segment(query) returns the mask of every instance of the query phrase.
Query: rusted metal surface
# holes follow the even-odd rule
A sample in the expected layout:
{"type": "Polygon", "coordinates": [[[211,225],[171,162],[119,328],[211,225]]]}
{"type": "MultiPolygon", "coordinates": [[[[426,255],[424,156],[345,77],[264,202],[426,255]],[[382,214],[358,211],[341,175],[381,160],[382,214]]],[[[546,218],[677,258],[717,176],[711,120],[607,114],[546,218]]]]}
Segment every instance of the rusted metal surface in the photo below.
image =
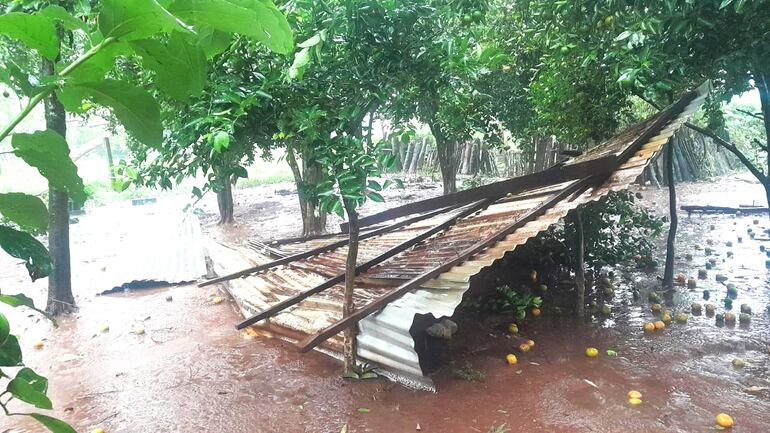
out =
{"type": "MultiPolygon", "coordinates": [[[[708,89],[704,86],[670,110],[633,127],[578,157],[571,164],[579,164],[595,159],[615,160],[617,169],[605,175],[605,180],[600,186],[586,190],[570,200],[559,200],[540,215],[503,237],[423,282],[415,289],[401,294],[377,312],[359,321],[358,354],[363,361],[376,363],[384,373],[416,388],[433,389],[430,380],[423,375],[415,345],[413,324],[416,315],[431,315],[436,319],[452,316],[474,277],[533,236],[555,223],[577,206],[600,198],[612,191],[623,189],[636,180],[644,168],[703,102],[708,89]]],[[[486,238],[492,236],[544,203],[552,195],[575,183],[571,180],[551,185],[540,185],[501,198],[481,212],[459,219],[454,225],[361,274],[354,298],[359,309],[376,299],[385,296],[403,283],[456,260],[459,254],[486,238]]],[[[228,288],[247,317],[320,284],[343,272],[347,250],[343,247],[287,264],[256,275],[230,281],[228,288]]],[[[342,285],[336,285],[261,323],[264,328],[291,341],[297,341],[331,327],[341,319],[342,285]]],[[[437,215],[362,241],[360,245],[359,263],[365,262],[435,226],[445,215],[437,215]]],[[[280,251],[291,253],[312,249],[317,243],[343,240],[341,236],[300,243],[288,243],[280,246],[280,251]]],[[[246,248],[233,252],[244,266],[254,266],[255,257],[261,257],[252,250],[246,248]]],[[[330,354],[340,349],[341,337],[337,335],[323,342],[320,348],[330,354]]],[[[225,269],[239,269],[238,265],[230,262],[225,269]]],[[[218,253],[212,252],[216,263],[218,253]]]]}

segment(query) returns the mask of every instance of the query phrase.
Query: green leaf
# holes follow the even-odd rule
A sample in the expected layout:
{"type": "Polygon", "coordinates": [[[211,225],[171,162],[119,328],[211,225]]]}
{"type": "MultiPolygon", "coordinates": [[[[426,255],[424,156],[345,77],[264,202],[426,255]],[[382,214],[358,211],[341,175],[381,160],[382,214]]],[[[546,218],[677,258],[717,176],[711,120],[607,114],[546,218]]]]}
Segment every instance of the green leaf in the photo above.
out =
{"type": "Polygon", "coordinates": [[[58,326],[53,317],[52,317],[47,313],[35,307],[34,302],[32,299],[23,294],[7,295],[0,294],[0,303],[4,303],[13,307],[25,306],[38,312],[42,314],[46,317],[53,322],[54,326],[58,326]]]}
{"type": "Polygon", "coordinates": [[[381,191],[383,188],[379,183],[373,180],[368,180],[367,185],[369,189],[376,191],[381,191]]]}
{"type": "Polygon", "coordinates": [[[207,59],[211,59],[215,56],[225,51],[230,45],[232,39],[232,35],[228,33],[216,30],[203,26],[197,29],[198,37],[198,44],[204,52],[207,59]]]}
{"type": "Polygon", "coordinates": [[[344,209],[341,202],[338,200],[334,202],[332,209],[331,209],[333,213],[337,214],[339,217],[343,218],[344,216],[344,209]]]}
{"type": "Polygon", "coordinates": [[[733,0],[723,0],[720,5],[719,8],[719,9],[723,9],[728,6],[728,5],[732,3],[733,0]]]}
{"type": "Polygon", "coordinates": [[[187,43],[181,33],[175,32],[170,37],[167,46],[156,40],[144,40],[134,41],[131,45],[143,59],[143,65],[147,68],[156,72],[158,88],[169,95],[181,101],[185,101],[202,94],[207,75],[207,66],[205,54],[201,48],[187,43]]]}
{"type": "Polygon", "coordinates": [[[219,153],[228,148],[230,144],[230,138],[229,134],[223,131],[217,131],[213,138],[213,147],[216,152],[219,153]]]}
{"type": "Polygon", "coordinates": [[[267,0],[177,0],[168,8],[171,12],[196,26],[204,25],[214,29],[230,33],[235,33],[254,38],[263,43],[272,51],[283,54],[289,53],[293,48],[293,36],[288,23],[283,15],[271,1],[267,0]]]}
{"type": "Polygon", "coordinates": [[[77,173],[77,168],[69,156],[69,148],[64,138],[53,130],[45,130],[32,133],[17,133],[12,136],[12,146],[16,155],[32,166],[38,169],[41,174],[48,179],[49,185],[59,190],[66,191],[76,205],[82,205],[87,198],[82,180],[77,173]]]}
{"type": "Polygon", "coordinates": [[[88,33],[88,27],[86,23],[74,17],[61,6],[57,5],[49,5],[40,11],[39,14],[61,22],[63,27],[68,30],[81,30],[88,33]]]}
{"type": "Polygon", "coordinates": [[[377,192],[373,191],[369,191],[367,194],[367,197],[376,202],[383,202],[385,201],[382,195],[377,192]]]}
{"type": "Polygon", "coordinates": [[[83,83],[72,87],[74,91],[79,91],[98,104],[110,108],[115,116],[125,128],[131,134],[139,141],[153,148],[159,148],[163,140],[163,132],[158,104],[152,96],[143,89],[122,81],[110,80],[105,80],[101,82],[83,83]]]}
{"type": "Polygon", "coordinates": [[[21,365],[22,361],[22,353],[16,336],[12,335],[8,335],[5,341],[0,346],[0,367],[13,367],[21,365]]]}
{"type": "Polygon", "coordinates": [[[316,45],[322,41],[321,36],[320,34],[315,34],[315,35],[302,42],[297,44],[297,47],[302,48],[306,48],[311,47],[316,45]]]}
{"type": "Polygon", "coordinates": [[[246,169],[244,167],[240,166],[236,166],[233,170],[233,174],[238,177],[241,178],[248,178],[248,174],[246,169]]]}
{"type": "Polygon", "coordinates": [[[59,55],[59,42],[57,36],[56,28],[53,21],[48,17],[41,15],[35,15],[19,12],[13,12],[0,15],[0,33],[21,41],[31,48],[35,49],[43,56],[53,61],[59,55]]]}
{"type": "Polygon", "coordinates": [[[34,413],[29,413],[24,415],[32,417],[42,424],[49,430],[53,433],[78,433],[70,425],[58,419],[48,416],[40,414],[34,413]]]}
{"type": "Polygon", "coordinates": [[[142,39],[163,32],[170,32],[171,30],[188,31],[177,19],[156,0],[103,0],[101,10],[98,21],[100,30],[105,37],[119,38],[124,41],[142,39]]]}
{"type": "Polygon", "coordinates": [[[2,346],[10,334],[10,326],[8,321],[6,317],[0,312],[0,346],[2,346]]]}
{"type": "Polygon", "coordinates": [[[17,224],[21,227],[25,229],[44,232],[47,228],[48,222],[48,214],[46,206],[40,198],[22,193],[0,193],[0,214],[7,219],[17,224]]]}
{"type": "Polygon", "coordinates": [[[33,405],[38,408],[43,409],[52,409],[52,404],[49,398],[44,394],[40,392],[32,385],[24,380],[17,377],[8,382],[7,391],[11,393],[14,397],[20,400],[33,405]]]}
{"type": "Polygon", "coordinates": [[[26,367],[19,370],[14,380],[18,379],[18,380],[26,382],[29,385],[37,392],[46,395],[48,388],[48,379],[38,374],[31,369],[26,367]]]}
{"type": "Polygon", "coordinates": [[[13,257],[24,260],[29,274],[33,281],[47,276],[51,273],[52,265],[47,250],[43,245],[28,233],[16,230],[9,227],[0,225],[0,247],[13,257]]]}

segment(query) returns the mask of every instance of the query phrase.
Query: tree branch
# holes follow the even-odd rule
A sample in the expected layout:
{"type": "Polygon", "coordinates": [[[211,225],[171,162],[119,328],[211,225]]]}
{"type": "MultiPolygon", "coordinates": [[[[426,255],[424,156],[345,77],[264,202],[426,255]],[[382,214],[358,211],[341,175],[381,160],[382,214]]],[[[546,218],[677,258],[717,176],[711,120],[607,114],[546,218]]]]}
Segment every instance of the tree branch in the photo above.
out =
{"type": "Polygon", "coordinates": [[[764,120],[762,115],[760,114],[762,113],[754,113],[747,110],[744,110],[740,108],[734,108],[734,110],[745,114],[756,119],[760,120],[764,120]]]}
{"type": "Polygon", "coordinates": [[[761,183],[765,184],[768,180],[766,176],[756,168],[740,150],[733,144],[723,139],[710,130],[700,127],[689,122],[685,122],[685,126],[700,133],[709,137],[717,143],[734,154],[761,183]]]}
{"type": "MultiPolygon", "coordinates": [[[[759,181],[764,184],[769,180],[734,144],[725,140],[712,131],[695,125],[690,122],[686,122],[684,125],[693,130],[709,137],[717,143],[734,154],[759,181]]],[[[656,109],[661,110],[661,108],[654,102],[641,94],[634,94],[638,97],[656,109]]],[[[767,146],[762,149],[767,151],[767,146]]]]}

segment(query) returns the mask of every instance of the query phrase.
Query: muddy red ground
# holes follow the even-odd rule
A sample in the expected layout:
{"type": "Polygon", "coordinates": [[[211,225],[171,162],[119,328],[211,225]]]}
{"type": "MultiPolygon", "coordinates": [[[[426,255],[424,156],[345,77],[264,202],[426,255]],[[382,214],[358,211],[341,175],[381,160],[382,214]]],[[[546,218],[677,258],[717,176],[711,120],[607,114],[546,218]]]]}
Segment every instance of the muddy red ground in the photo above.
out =
{"type": "MultiPolygon", "coordinates": [[[[716,272],[727,275],[740,291],[734,307],[748,302],[754,309],[752,325],[718,328],[710,316],[691,316],[688,325],[671,324],[666,330],[648,336],[641,332],[641,323],[653,319],[645,293],[655,282],[655,275],[628,271],[618,275],[618,291],[611,301],[615,311],[610,319],[589,318],[579,321],[548,308],[556,300],[547,298],[543,316],[523,322],[520,333],[537,341],[534,350],[519,356],[519,366],[507,366],[503,357],[516,346],[504,330],[508,318],[464,315],[460,332],[446,355],[445,364],[434,376],[438,393],[415,392],[386,381],[349,382],[338,378],[338,363],[319,353],[299,355],[293,347],[278,340],[248,339],[232,327],[239,318],[230,304],[211,305],[211,292],[191,285],[96,297],[91,289],[78,285],[79,314],[62,320],[57,330],[35,319],[15,321],[28,364],[49,377],[55,414],[71,422],[81,432],[100,426],[108,432],[340,432],[347,423],[349,432],[413,432],[419,426],[424,432],[489,432],[505,423],[508,432],[711,432],[717,412],[727,412],[736,419],[735,432],[770,432],[770,366],[768,317],[764,310],[770,301],[769,276],[759,245],[770,245],[767,235],[747,236],[749,226],[756,232],[769,225],[765,217],[754,226],[752,217],[732,218],[724,216],[686,219],[682,214],[678,271],[694,276],[708,258],[692,245],[711,239],[719,261],[694,291],[679,288],[672,310],[684,310],[709,287],[714,305],[724,298],[726,287],[715,281],[716,272]],[[452,370],[467,364],[486,375],[484,382],[454,379],[452,370]],[[625,395],[632,388],[643,393],[643,405],[629,407],[625,395]],[[582,353],[590,345],[602,351],[599,359],[589,359],[582,353]],[[736,370],[730,363],[737,356],[747,360],[747,367],[736,370]],[[611,359],[602,353],[608,348],[615,348],[620,356],[611,359]],[[31,348],[41,338],[46,343],[42,351],[31,348]],[[631,298],[632,287],[641,291],[640,301],[631,298]],[[139,325],[146,330],[142,336],[130,332],[139,325]],[[684,260],[683,252],[692,252],[693,261],[684,260]]],[[[719,186],[726,194],[717,197],[714,185],[683,185],[681,202],[719,204],[763,196],[755,185],[722,181],[719,186]]],[[[38,293],[42,287],[23,283],[23,269],[7,260],[0,265],[0,283],[8,293],[15,287],[38,293]]],[[[33,424],[0,417],[0,430],[42,431],[33,424]]],[[[646,204],[665,203],[662,192],[644,191],[646,204]]],[[[264,224],[278,221],[267,207],[254,216],[264,224]]],[[[87,231],[84,224],[79,242],[99,242],[100,234],[87,231]]],[[[278,218],[292,215],[288,205],[278,218]]],[[[251,231],[256,227],[245,223],[240,230],[251,231]]],[[[93,268],[97,258],[83,258],[93,268]]]]}

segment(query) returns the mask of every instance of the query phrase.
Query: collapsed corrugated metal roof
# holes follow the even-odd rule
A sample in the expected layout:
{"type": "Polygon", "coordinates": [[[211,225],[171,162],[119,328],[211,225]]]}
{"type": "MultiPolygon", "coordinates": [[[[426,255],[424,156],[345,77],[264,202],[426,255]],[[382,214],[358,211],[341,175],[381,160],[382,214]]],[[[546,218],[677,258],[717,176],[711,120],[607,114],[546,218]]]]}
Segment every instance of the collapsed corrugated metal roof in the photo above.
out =
{"type": "Polygon", "coordinates": [[[91,281],[100,292],[109,292],[119,289],[143,287],[165,283],[172,284],[195,281],[207,274],[204,240],[198,218],[190,212],[180,211],[176,205],[150,204],[152,205],[115,209],[113,217],[118,226],[114,229],[122,233],[122,242],[113,252],[106,265],[111,270],[99,281],[91,281]]]}
{"type": "Polygon", "coordinates": [[[471,278],[564,216],[577,206],[600,198],[612,191],[626,188],[641,174],[647,164],[702,104],[708,93],[707,83],[663,111],[566,163],[543,172],[406,205],[361,219],[362,226],[391,221],[388,225],[364,232],[359,248],[359,274],[354,298],[358,310],[350,318],[342,319],[342,288],[347,250],[343,234],[301,242],[286,243],[270,249],[281,259],[270,263],[254,263],[254,250],[247,248],[210,247],[219,274],[245,267],[249,269],[205,283],[228,281],[227,288],[248,319],[242,326],[259,322],[260,327],[299,344],[301,350],[318,349],[333,354],[341,352],[341,330],[358,322],[358,356],[365,361],[375,363],[384,374],[416,388],[433,389],[432,381],[423,374],[414,336],[422,330],[412,329],[417,316],[431,315],[436,319],[452,316],[470,285],[471,278]]]}

